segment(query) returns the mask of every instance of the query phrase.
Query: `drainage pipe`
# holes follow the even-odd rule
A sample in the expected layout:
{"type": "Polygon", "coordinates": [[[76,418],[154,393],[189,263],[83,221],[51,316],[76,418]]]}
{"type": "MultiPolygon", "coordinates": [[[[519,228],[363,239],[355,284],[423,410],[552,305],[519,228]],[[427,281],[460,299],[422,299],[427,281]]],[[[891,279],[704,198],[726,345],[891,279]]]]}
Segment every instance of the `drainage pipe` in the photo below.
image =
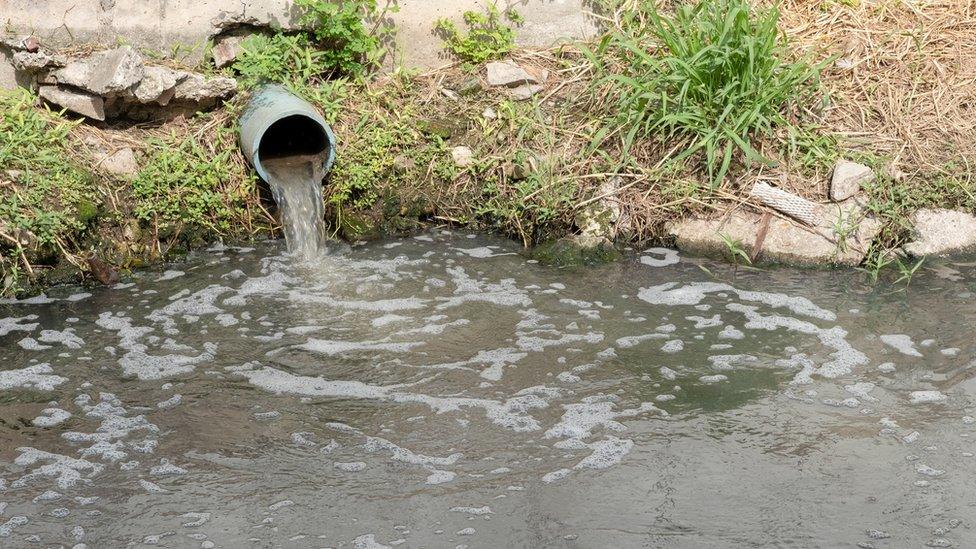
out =
{"type": "Polygon", "coordinates": [[[269,181],[269,175],[261,162],[272,158],[313,155],[318,157],[321,164],[323,176],[328,173],[334,161],[336,140],[332,129],[313,106],[279,85],[267,85],[254,92],[239,122],[241,147],[245,155],[265,182],[269,181]]]}

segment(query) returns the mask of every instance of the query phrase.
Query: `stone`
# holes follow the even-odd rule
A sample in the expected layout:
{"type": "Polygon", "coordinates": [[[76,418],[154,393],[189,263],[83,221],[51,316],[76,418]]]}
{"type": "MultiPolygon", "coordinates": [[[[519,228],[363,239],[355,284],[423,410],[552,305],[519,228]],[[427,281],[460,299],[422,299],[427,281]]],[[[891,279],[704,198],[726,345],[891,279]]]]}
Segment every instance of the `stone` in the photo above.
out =
{"type": "Polygon", "coordinates": [[[976,217],[965,212],[942,209],[921,209],[911,216],[911,221],[913,225],[914,240],[904,246],[904,250],[909,254],[916,257],[929,256],[946,256],[951,254],[976,250],[976,217]]]}
{"type": "Polygon", "coordinates": [[[200,103],[212,102],[230,97],[237,91],[237,80],[227,77],[221,77],[207,78],[200,74],[185,72],[181,72],[179,80],[175,88],[174,99],[180,101],[190,101],[200,103]]]}
{"type": "Polygon", "coordinates": [[[545,88],[541,85],[537,84],[524,84],[511,90],[510,95],[514,100],[526,100],[530,99],[545,88]]]}
{"type": "Polygon", "coordinates": [[[102,95],[116,94],[125,91],[141,81],[144,75],[144,69],[142,57],[130,46],[123,46],[118,48],[96,53],[89,57],[90,75],[86,86],[80,86],[89,91],[102,95]]]}
{"type": "Polygon", "coordinates": [[[621,181],[617,176],[605,180],[597,190],[594,197],[597,199],[580,210],[575,219],[575,224],[580,230],[580,236],[591,242],[598,240],[604,240],[611,241],[615,239],[620,228],[618,225],[623,217],[619,202],[613,198],[615,194],[619,189],[621,181]]]}
{"type": "Polygon", "coordinates": [[[865,165],[845,160],[840,160],[834,167],[830,188],[830,199],[836,202],[841,202],[854,196],[861,191],[863,185],[869,183],[874,179],[875,175],[871,168],[865,165]]]}
{"type": "Polygon", "coordinates": [[[39,87],[38,93],[41,98],[53,104],[95,120],[101,121],[105,120],[104,100],[100,97],[86,92],[68,89],[58,86],[43,85],[39,87]]]}
{"type": "Polygon", "coordinates": [[[513,88],[528,84],[539,84],[539,81],[535,77],[525,70],[512,62],[504,61],[506,62],[491,62],[487,64],[487,80],[489,85],[495,87],[508,87],[513,88]]]}
{"type": "MultiPolygon", "coordinates": [[[[804,266],[841,265],[855,266],[861,263],[866,255],[871,243],[881,229],[881,223],[872,218],[864,217],[859,206],[853,205],[844,206],[836,205],[825,217],[850,220],[844,236],[838,235],[834,227],[807,227],[776,217],[770,217],[768,228],[757,263],[775,263],[804,266]]],[[[674,237],[679,250],[695,254],[728,258],[729,250],[723,236],[740,243],[742,249],[751,257],[756,257],[755,246],[762,219],[759,214],[743,210],[738,210],[726,218],[718,219],[692,218],[679,221],[668,227],[669,233],[674,237]]]]}
{"type": "Polygon", "coordinates": [[[130,177],[136,175],[139,170],[139,165],[134,152],[131,148],[126,147],[118,150],[111,154],[107,154],[101,155],[98,165],[105,172],[115,175],[125,177],[130,177]]]}
{"type": "Polygon", "coordinates": [[[144,104],[154,102],[165,107],[174,96],[179,75],[177,71],[165,67],[155,66],[145,66],[144,75],[142,79],[134,89],[133,94],[137,101],[144,104]]]}
{"type": "Polygon", "coordinates": [[[37,72],[48,69],[62,67],[66,64],[66,60],[62,57],[48,55],[42,52],[17,51],[12,55],[12,62],[14,67],[21,71],[30,72],[37,72]]]}
{"type": "Polygon", "coordinates": [[[34,36],[28,36],[22,43],[24,48],[27,52],[34,53],[38,52],[40,48],[40,43],[38,39],[34,36]]]}
{"type": "Polygon", "coordinates": [[[473,152],[469,147],[463,146],[453,147],[451,151],[452,158],[456,166],[463,168],[474,164],[473,152]]]}
{"type": "Polygon", "coordinates": [[[212,54],[215,67],[222,68],[231,64],[235,61],[240,52],[240,45],[243,39],[241,36],[221,36],[216,38],[212,50],[212,54]]]}

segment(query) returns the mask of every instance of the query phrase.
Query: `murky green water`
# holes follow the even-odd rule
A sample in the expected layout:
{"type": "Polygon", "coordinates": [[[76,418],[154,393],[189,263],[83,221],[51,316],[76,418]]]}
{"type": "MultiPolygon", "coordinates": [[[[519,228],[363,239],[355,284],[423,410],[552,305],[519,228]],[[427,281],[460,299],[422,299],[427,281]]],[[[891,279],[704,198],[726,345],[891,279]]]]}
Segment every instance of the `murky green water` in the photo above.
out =
{"type": "Polygon", "coordinates": [[[871,288],[854,272],[742,271],[661,252],[640,254],[622,263],[579,271],[561,271],[527,262],[506,240],[442,232],[338,251],[311,264],[292,264],[277,245],[215,250],[92,296],[63,288],[46,302],[0,304],[0,533],[1,546],[326,547],[857,547],[976,546],[976,294],[976,264],[932,264],[903,292],[871,288]]]}

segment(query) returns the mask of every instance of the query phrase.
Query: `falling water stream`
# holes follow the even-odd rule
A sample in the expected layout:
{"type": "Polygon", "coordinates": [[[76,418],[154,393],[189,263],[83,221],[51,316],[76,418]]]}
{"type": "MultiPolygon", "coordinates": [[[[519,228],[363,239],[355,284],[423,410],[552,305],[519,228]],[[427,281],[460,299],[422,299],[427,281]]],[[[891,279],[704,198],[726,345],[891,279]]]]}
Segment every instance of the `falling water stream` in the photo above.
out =
{"type": "Polygon", "coordinates": [[[109,289],[57,288],[38,298],[0,303],[0,546],[5,547],[432,547],[975,547],[976,543],[976,263],[928,262],[908,288],[869,284],[857,271],[741,270],[655,248],[614,264],[578,270],[550,269],[525,258],[516,244],[489,236],[437,230],[408,238],[344,247],[310,261],[297,261],[275,241],[247,248],[218,246],[157,271],[144,271],[109,289]]]}
{"type": "Polygon", "coordinates": [[[326,235],[324,219],[322,187],[321,182],[323,178],[321,154],[307,155],[281,156],[263,161],[269,176],[269,184],[275,201],[279,209],[289,252],[304,260],[314,259],[324,248],[326,235]]]}

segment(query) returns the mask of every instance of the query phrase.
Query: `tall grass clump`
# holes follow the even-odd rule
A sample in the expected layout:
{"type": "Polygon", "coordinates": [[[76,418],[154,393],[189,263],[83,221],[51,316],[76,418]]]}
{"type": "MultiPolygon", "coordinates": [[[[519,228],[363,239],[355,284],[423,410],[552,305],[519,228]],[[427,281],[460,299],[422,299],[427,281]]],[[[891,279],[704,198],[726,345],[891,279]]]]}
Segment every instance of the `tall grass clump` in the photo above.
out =
{"type": "Polygon", "coordinates": [[[666,139],[687,139],[687,144],[673,159],[677,161],[702,153],[712,187],[719,186],[738,151],[750,162],[763,159],[753,146],[755,136],[770,134],[775,127],[789,125],[788,108],[807,97],[818,81],[819,69],[802,60],[792,61],[785,35],[778,28],[779,8],[753,8],[748,0],[705,0],[695,4],[678,4],[670,15],[662,13],[653,0],[638,0],[634,9],[627,11],[617,21],[616,29],[606,36],[597,50],[589,53],[590,60],[610,74],[602,81],[616,89],[618,119],[625,147],[630,149],[636,140],[654,136],[666,139]]]}

